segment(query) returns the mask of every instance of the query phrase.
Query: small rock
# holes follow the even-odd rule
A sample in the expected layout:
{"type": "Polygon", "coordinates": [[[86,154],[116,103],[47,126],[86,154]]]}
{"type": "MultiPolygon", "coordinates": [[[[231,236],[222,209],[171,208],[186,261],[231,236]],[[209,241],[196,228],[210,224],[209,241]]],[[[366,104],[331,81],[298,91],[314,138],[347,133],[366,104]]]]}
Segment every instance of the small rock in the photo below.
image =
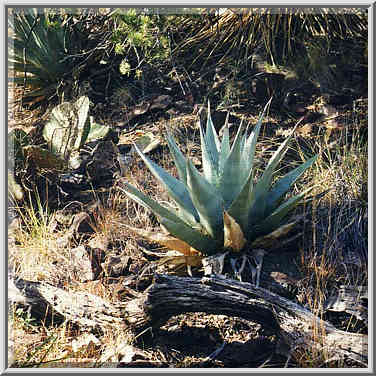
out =
{"type": "Polygon", "coordinates": [[[71,254],[73,269],[76,273],[77,277],[80,282],[84,282],[94,280],[98,276],[101,271],[101,269],[95,257],[90,257],[90,256],[83,245],[72,249],[71,254]]]}
{"type": "Polygon", "coordinates": [[[119,276],[124,275],[126,270],[127,270],[130,260],[131,260],[129,256],[108,256],[105,262],[101,264],[102,269],[103,269],[107,276],[115,277],[119,276]]]}
{"type": "Polygon", "coordinates": [[[136,357],[146,359],[148,358],[146,353],[143,351],[138,349],[133,346],[126,343],[120,343],[114,347],[106,350],[101,357],[100,362],[117,362],[128,363],[136,360],[136,357]]]}
{"type": "Polygon", "coordinates": [[[73,219],[72,223],[69,229],[69,231],[73,232],[74,233],[83,232],[87,232],[88,229],[91,229],[89,222],[90,222],[90,216],[88,213],[84,212],[80,212],[75,215],[73,219]]]}

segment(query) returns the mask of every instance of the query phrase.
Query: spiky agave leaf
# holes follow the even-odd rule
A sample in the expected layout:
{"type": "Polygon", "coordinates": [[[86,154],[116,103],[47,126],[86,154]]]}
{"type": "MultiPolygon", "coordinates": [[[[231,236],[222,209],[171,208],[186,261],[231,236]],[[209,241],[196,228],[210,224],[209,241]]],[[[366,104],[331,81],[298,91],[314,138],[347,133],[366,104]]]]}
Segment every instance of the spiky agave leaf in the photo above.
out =
{"type": "Polygon", "coordinates": [[[134,145],[135,149],[141,157],[149,169],[153,174],[162,184],[179,207],[181,215],[184,219],[186,221],[192,224],[199,221],[199,216],[197,211],[191,199],[187,188],[183,182],[177,179],[170,174],[165,170],[152,161],[146,156],[145,156],[137,146],[138,145],[134,145]]]}
{"type": "MultiPolygon", "coordinates": [[[[254,158],[257,138],[259,134],[263,117],[270,104],[269,100],[256,125],[247,138],[247,131],[243,133],[243,124],[239,128],[232,144],[230,146],[228,123],[225,124],[222,141],[220,143],[209,113],[205,131],[200,124],[203,167],[202,175],[191,162],[184,157],[170,134],[167,138],[168,145],[177,167],[180,180],[176,179],[136,149],[150,170],[165,187],[178,206],[178,210],[165,208],[146,196],[130,185],[126,184],[126,194],[151,210],[159,217],[160,224],[169,232],[166,236],[179,239],[184,243],[179,243],[180,253],[187,255],[188,248],[196,250],[205,255],[213,255],[220,252],[225,248],[230,248],[234,251],[241,251],[247,243],[271,233],[271,239],[286,233],[292,226],[281,227],[281,222],[311,188],[281,203],[283,197],[302,173],[314,163],[316,156],[310,159],[289,173],[272,185],[276,168],[287,151],[291,136],[286,139],[270,159],[259,181],[254,184],[254,158]]],[[[169,237],[170,247],[177,243],[169,237]]]]}
{"type": "Polygon", "coordinates": [[[192,201],[197,210],[200,220],[200,222],[213,239],[218,239],[223,240],[223,221],[222,217],[223,209],[223,201],[216,188],[212,185],[197,171],[192,162],[188,159],[187,164],[187,184],[192,201]]]}
{"type": "Polygon", "coordinates": [[[241,123],[239,127],[228,156],[224,161],[223,166],[221,173],[219,190],[224,202],[224,208],[227,209],[239,193],[242,187],[242,180],[244,173],[245,164],[242,158],[242,148],[241,150],[242,139],[243,123],[241,123]]]}
{"type": "Polygon", "coordinates": [[[247,170],[253,170],[255,152],[256,150],[256,144],[264,117],[266,112],[271,104],[272,98],[267,102],[267,103],[264,108],[264,109],[257,122],[253,130],[247,139],[246,139],[243,150],[243,159],[246,161],[247,165],[247,170]]]}
{"type": "Polygon", "coordinates": [[[206,129],[205,133],[202,125],[200,121],[200,135],[201,141],[202,157],[203,173],[208,182],[212,184],[214,187],[218,187],[219,181],[219,165],[220,147],[220,143],[211,118],[210,111],[210,103],[208,103],[208,111],[206,129]]]}
{"type": "MultiPolygon", "coordinates": [[[[220,191],[224,200],[226,210],[232,206],[232,212],[239,203],[235,202],[241,193],[244,199],[244,191],[250,191],[253,174],[253,166],[256,143],[264,116],[271,103],[270,99],[264,109],[256,125],[248,137],[246,136],[247,131],[243,135],[243,123],[240,125],[237,133],[230,150],[227,139],[229,133],[225,134],[222,143],[224,146],[224,151],[221,150],[221,158],[220,191]]],[[[244,210],[244,202],[242,202],[239,210],[244,210]]]]}
{"type": "Polygon", "coordinates": [[[248,228],[260,222],[265,215],[266,205],[268,193],[272,183],[272,179],[276,168],[279,163],[287,151],[288,146],[292,136],[292,133],[279,147],[275,152],[269,161],[262,175],[254,187],[252,198],[252,204],[250,207],[248,222],[248,228]]]}
{"type": "Polygon", "coordinates": [[[265,211],[266,215],[268,215],[275,210],[285,194],[289,191],[291,187],[295,182],[308,168],[312,166],[315,161],[317,160],[318,156],[316,155],[308,160],[303,164],[288,173],[277,181],[269,192],[267,198],[266,206],[265,211]]]}
{"type": "Polygon", "coordinates": [[[274,212],[264,219],[257,224],[250,227],[249,234],[249,239],[254,239],[259,236],[265,235],[273,231],[279,227],[282,221],[287,215],[288,213],[296,207],[300,200],[302,200],[306,194],[315,187],[310,187],[299,194],[290,198],[285,202],[280,205],[274,212]]]}
{"type": "Polygon", "coordinates": [[[169,149],[171,154],[172,154],[178,173],[180,180],[185,184],[187,184],[186,160],[186,159],[181,152],[176,144],[176,143],[172,137],[168,132],[167,140],[169,149]]]}
{"type": "Polygon", "coordinates": [[[229,129],[228,125],[229,117],[229,112],[226,117],[225,123],[223,129],[223,134],[221,143],[220,148],[220,152],[218,164],[219,175],[222,175],[225,162],[227,159],[231,149],[230,146],[229,129]]]}
{"type": "Polygon", "coordinates": [[[32,74],[22,78],[15,77],[15,81],[22,83],[26,81],[35,91],[27,94],[27,96],[43,95],[47,96],[53,94],[60,79],[74,67],[72,59],[63,61],[63,58],[67,56],[66,51],[70,50],[72,41],[71,36],[66,23],[59,19],[59,26],[55,27],[48,25],[47,16],[48,11],[35,8],[25,8],[14,13],[12,17],[9,17],[9,25],[14,33],[13,37],[9,39],[10,55],[9,53],[9,63],[13,66],[15,71],[26,72],[32,74]]]}
{"type": "Polygon", "coordinates": [[[253,168],[254,164],[254,158],[257,139],[260,131],[263,118],[271,102],[271,98],[266,105],[255,127],[246,141],[245,141],[242,153],[242,159],[246,165],[245,171],[248,171],[248,175],[242,185],[239,193],[232,202],[228,210],[231,215],[237,218],[244,231],[248,228],[250,209],[254,202],[254,197],[253,182],[254,172],[253,168]]]}
{"type": "Polygon", "coordinates": [[[124,189],[120,189],[131,198],[142,206],[154,212],[158,217],[161,224],[168,230],[170,234],[184,241],[189,244],[194,248],[205,254],[209,253],[217,252],[220,244],[204,233],[204,232],[200,224],[193,226],[184,222],[181,217],[178,216],[178,212],[174,212],[164,207],[129,184],[124,182],[124,189]]]}
{"type": "Polygon", "coordinates": [[[124,181],[123,180],[124,189],[120,188],[123,192],[133,200],[137,202],[142,206],[150,210],[155,213],[158,217],[162,218],[166,218],[172,221],[178,222],[182,222],[184,223],[182,219],[178,216],[178,213],[168,209],[149,197],[145,195],[140,191],[131,185],[124,181]]]}
{"type": "Polygon", "coordinates": [[[195,229],[184,223],[170,220],[166,218],[161,218],[160,221],[163,226],[168,230],[170,234],[181,239],[191,245],[195,249],[199,251],[203,254],[208,255],[218,253],[223,247],[223,241],[217,238],[213,238],[207,234],[202,230],[202,231],[195,229]]]}

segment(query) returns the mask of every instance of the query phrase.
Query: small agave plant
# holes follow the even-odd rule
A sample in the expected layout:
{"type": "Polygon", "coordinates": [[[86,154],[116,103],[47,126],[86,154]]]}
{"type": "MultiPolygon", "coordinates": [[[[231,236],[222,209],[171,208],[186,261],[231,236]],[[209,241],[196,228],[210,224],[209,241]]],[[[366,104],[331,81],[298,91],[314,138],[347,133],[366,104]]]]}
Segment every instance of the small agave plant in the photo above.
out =
{"type": "Polygon", "coordinates": [[[277,166],[287,151],[291,135],[278,147],[258,181],[254,183],[255,171],[255,148],[264,115],[271,101],[269,101],[252,132],[247,136],[248,126],[245,133],[241,123],[231,146],[227,121],[220,141],[211,119],[209,106],[205,132],[200,122],[203,173],[199,172],[191,161],[183,156],[172,136],[168,133],[167,142],[177,168],[179,179],[177,179],[145,156],[135,144],[135,149],[153,174],[165,188],[176,205],[169,207],[161,205],[129,184],[125,183],[125,192],[128,196],[153,212],[157,217],[164,231],[157,233],[129,227],[134,232],[149,240],[159,243],[178,252],[172,261],[175,265],[184,264],[191,266],[200,266],[204,257],[221,254],[227,251],[238,252],[251,248],[262,248],[263,242],[288,232],[295,223],[282,224],[286,216],[312,187],[285,201],[284,197],[296,180],[313,164],[317,157],[311,158],[275,182],[273,178],[277,166]]]}

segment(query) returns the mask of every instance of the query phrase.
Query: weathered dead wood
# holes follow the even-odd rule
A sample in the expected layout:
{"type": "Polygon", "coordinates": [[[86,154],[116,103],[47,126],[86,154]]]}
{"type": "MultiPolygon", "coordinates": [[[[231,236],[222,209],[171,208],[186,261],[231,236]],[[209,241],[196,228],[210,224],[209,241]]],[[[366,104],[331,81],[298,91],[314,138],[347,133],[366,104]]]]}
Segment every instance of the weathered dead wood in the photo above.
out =
{"type": "Polygon", "coordinates": [[[310,347],[326,354],[325,359],[336,359],[348,357],[366,365],[368,358],[368,336],[346,332],[337,329],[331,324],[320,319],[307,309],[289,300],[262,288],[246,283],[214,276],[199,278],[186,278],[163,275],[156,275],[154,283],[138,298],[129,301],[125,303],[111,304],[94,295],[86,293],[74,293],[41,283],[29,282],[21,280],[15,281],[15,285],[19,293],[40,303],[44,302],[67,319],[86,326],[121,325],[131,326],[135,331],[140,331],[148,327],[158,327],[168,320],[172,316],[188,312],[202,312],[240,317],[256,322],[273,329],[279,333],[291,350],[292,354],[302,348],[310,347]]]}
{"type": "Polygon", "coordinates": [[[27,281],[20,278],[8,281],[8,302],[31,307],[35,309],[35,313],[40,315],[40,318],[46,318],[46,313],[53,314],[58,319],[62,317],[70,321],[85,327],[93,327],[115,325],[122,325],[124,322],[122,316],[122,312],[117,306],[112,304],[93,294],[82,292],[74,292],[65,290],[45,283],[27,281]]]}
{"type": "Polygon", "coordinates": [[[369,303],[368,302],[368,288],[365,286],[340,286],[339,290],[332,294],[326,301],[324,305],[326,310],[337,312],[346,312],[355,316],[360,320],[368,320],[368,308],[365,302],[369,303]]]}
{"type": "Polygon", "coordinates": [[[326,351],[326,358],[336,359],[348,357],[363,364],[367,364],[368,354],[368,336],[346,332],[337,329],[331,324],[320,319],[307,309],[289,300],[262,288],[257,288],[251,284],[223,278],[216,276],[197,278],[181,278],[163,275],[158,275],[148,292],[146,298],[141,298],[138,303],[132,301],[133,312],[125,318],[128,322],[138,327],[143,327],[148,324],[155,325],[160,325],[173,315],[188,312],[202,312],[235,316],[258,322],[262,325],[277,329],[289,347],[295,351],[303,347],[313,347],[320,351],[326,351]]]}

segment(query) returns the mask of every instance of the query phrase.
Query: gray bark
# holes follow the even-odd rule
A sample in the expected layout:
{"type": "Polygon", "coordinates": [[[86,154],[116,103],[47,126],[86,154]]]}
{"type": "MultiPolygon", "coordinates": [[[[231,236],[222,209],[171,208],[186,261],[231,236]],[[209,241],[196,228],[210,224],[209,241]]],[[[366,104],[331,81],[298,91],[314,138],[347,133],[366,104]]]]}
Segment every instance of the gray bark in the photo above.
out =
{"type": "Polygon", "coordinates": [[[276,331],[289,350],[286,354],[293,355],[301,349],[309,347],[325,353],[327,359],[341,359],[348,357],[366,366],[368,359],[368,336],[338,330],[331,324],[319,318],[307,309],[294,302],[265,289],[251,284],[215,276],[199,278],[177,277],[166,275],[156,275],[154,283],[138,298],[122,303],[112,304],[95,295],[87,293],[69,292],[53,286],[37,282],[30,282],[19,279],[13,282],[10,297],[12,301],[25,304],[26,299],[30,305],[46,306],[67,319],[83,326],[102,326],[113,325],[130,327],[137,333],[149,327],[159,327],[172,316],[189,312],[201,312],[234,316],[257,322],[276,331]],[[24,302],[20,302],[20,296],[26,297],[24,302]]]}

